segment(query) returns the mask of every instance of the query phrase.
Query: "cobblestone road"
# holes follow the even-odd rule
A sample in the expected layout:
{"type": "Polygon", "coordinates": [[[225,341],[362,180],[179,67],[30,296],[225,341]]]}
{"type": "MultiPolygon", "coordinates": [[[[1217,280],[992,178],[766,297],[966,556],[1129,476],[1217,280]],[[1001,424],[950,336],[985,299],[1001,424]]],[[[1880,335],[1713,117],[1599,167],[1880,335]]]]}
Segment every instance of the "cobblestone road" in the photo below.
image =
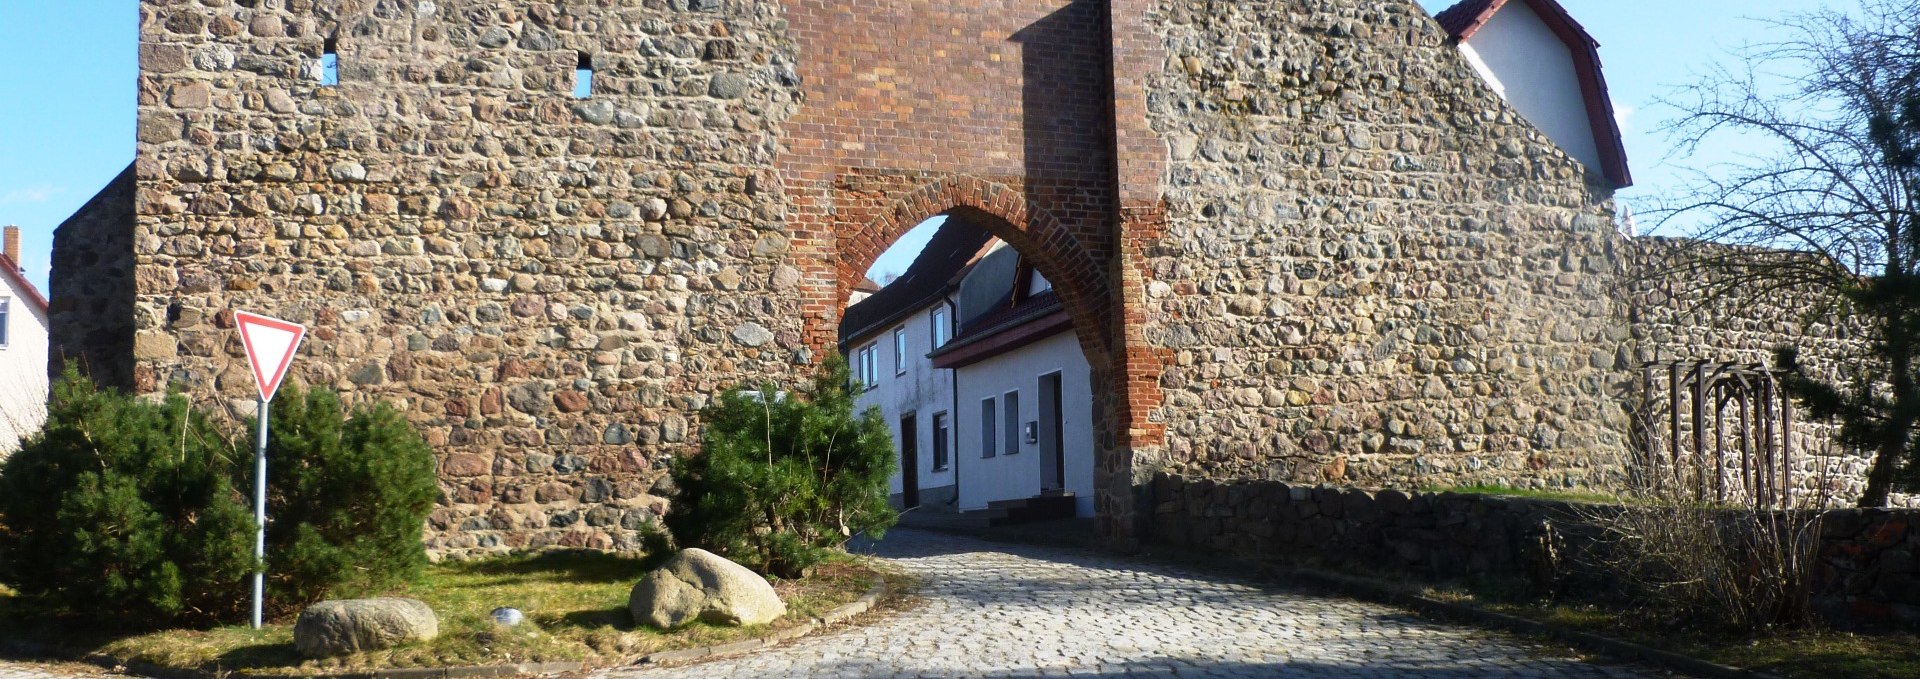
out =
{"type": "Polygon", "coordinates": [[[1660,674],[1557,657],[1541,647],[1506,635],[1427,622],[1394,608],[1292,591],[1264,589],[1221,577],[1079,551],[1006,545],[919,531],[895,530],[871,550],[925,579],[922,605],[869,626],[809,638],[753,654],[682,667],[617,669],[594,673],[589,679],[762,677],[1296,677],[1376,679],[1498,677],[1652,677],[1660,674]]]}

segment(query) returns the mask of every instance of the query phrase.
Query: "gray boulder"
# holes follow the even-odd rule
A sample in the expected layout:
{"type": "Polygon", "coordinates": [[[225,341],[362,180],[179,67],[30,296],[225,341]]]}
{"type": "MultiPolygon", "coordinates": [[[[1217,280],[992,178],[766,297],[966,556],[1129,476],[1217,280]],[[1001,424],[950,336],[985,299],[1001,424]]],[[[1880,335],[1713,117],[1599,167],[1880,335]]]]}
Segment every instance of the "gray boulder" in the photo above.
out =
{"type": "Polygon", "coordinates": [[[769,583],[756,573],[727,559],[697,548],[682,551],[636,584],[630,595],[629,608],[635,621],[663,629],[671,629],[696,619],[723,625],[753,625],[767,623],[785,614],[785,606],[769,583]]]}
{"type": "Polygon", "coordinates": [[[324,601],[311,605],[300,614],[294,628],[295,645],[301,653],[310,657],[321,657],[388,648],[406,643],[429,640],[437,636],[438,626],[435,613],[423,602],[405,597],[324,601]]]}

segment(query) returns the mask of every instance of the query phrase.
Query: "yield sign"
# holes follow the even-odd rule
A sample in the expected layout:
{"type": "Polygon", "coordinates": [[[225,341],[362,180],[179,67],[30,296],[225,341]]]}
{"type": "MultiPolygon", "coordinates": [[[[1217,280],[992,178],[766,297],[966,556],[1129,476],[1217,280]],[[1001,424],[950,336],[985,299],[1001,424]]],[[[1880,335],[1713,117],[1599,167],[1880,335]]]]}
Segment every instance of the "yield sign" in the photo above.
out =
{"type": "Polygon", "coordinates": [[[277,390],[306,331],[305,327],[298,324],[245,312],[235,311],[235,318],[262,401],[270,401],[277,390]]]}

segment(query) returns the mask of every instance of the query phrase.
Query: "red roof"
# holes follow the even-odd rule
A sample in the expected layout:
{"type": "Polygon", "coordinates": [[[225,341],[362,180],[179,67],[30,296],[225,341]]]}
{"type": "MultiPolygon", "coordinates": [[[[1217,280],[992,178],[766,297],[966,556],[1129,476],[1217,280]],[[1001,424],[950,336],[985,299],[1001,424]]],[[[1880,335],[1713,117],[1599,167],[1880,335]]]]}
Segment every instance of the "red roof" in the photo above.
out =
{"type": "MultiPolygon", "coordinates": [[[[1555,0],[1519,0],[1532,9],[1569,48],[1583,95],[1596,146],[1600,154],[1603,174],[1618,187],[1632,186],[1632,180],[1621,134],[1614,113],[1598,53],[1599,43],[1555,0]]],[[[1492,19],[1495,14],[1512,0],[1463,0],[1433,16],[1456,42],[1466,42],[1492,19]]]]}
{"type": "Polygon", "coordinates": [[[22,291],[26,299],[30,302],[44,315],[48,309],[48,302],[31,282],[27,280],[21,272],[21,267],[5,254],[0,254],[0,269],[13,283],[16,288],[22,291]]]}

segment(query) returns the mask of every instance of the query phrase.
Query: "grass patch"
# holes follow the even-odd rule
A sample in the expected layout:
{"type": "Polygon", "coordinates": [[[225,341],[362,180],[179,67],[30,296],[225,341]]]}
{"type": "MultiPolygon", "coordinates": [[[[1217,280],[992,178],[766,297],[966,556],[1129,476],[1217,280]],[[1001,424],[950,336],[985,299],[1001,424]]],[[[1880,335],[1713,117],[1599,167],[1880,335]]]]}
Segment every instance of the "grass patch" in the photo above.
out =
{"type": "Polygon", "coordinates": [[[1855,633],[1825,629],[1785,629],[1746,634],[1694,624],[1684,620],[1661,619],[1621,607],[1529,599],[1512,583],[1473,581],[1436,586],[1421,592],[1431,598],[1477,605],[1491,610],[1714,661],[1723,664],[1771,673],[1792,679],[1832,679],[1836,677],[1873,677],[1885,679],[1920,679],[1920,635],[1911,632],[1855,633]]]}
{"type": "Polygon", "coordinates": [[[291,617],[256,631],[244,625],[201,630],[119,633],[100,629],[101,623],[58,619],[34,612],[10,592],[0,589],[0,633],[28,652],[76,657],[98,653],[175,668],[268,673],[317,673],[364,669],[570,661],[604,663],[654,652],[740,641],[794,626],[862,596],[880,577],[868,560],[840,554],[803,579],[772,581],[777,592],[788,607],[788,615],[767,625],[737,628],[713,626],[697,622],[669,632],[633,624],[626,608],[630,587],[654,566],[654,560],[592,552],[549,552],[430,566],[422,581],[391,594],[423,600],[439,617],[440,636],[432,641],[386,650],[318,660],[302,658],[293,647],[291,617]],[[520,608],[527,621],[511,629],[493,625],[489,612],[500,605],[520,608]]]}
{"type": "Polygon", "coordinates": [[[1585,503],[1619,503],[1621,499],[1614,496],[1591,491],[1526,489],[1486,484],[1456,486],[1425,486],[1420,488],[1420,492],[1503,496],[1585,503]]]}

